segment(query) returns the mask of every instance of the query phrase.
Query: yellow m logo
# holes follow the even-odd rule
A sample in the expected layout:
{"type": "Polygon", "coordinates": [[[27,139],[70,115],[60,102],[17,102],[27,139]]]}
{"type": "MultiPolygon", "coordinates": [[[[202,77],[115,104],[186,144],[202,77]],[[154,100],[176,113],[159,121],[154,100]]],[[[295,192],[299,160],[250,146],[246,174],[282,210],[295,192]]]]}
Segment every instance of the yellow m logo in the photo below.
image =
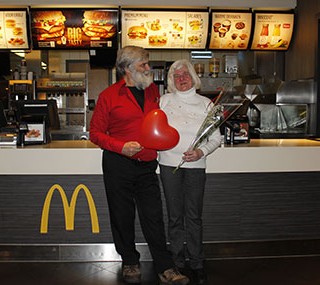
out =
{"type": "Polygon", "coordinates": [[[74,230],[74,224],[75,210],[77,198],[80,191],[83,190],[86,196],[90,212],[92,229],[92,233],[100,233],[97,213],[94,201],[92,196],[88,188],[84,184],[79,184],[75,189],[72,195],[71,199],[71,203],[69,204],[67,197],[64,190],[59,184],[54,184],[49,190],[46,196],[42,212],[40,231],[40,233],[44,234],[48,233],[48,226],[49,210],[51,202],[52,197],[55,190],[59,192],[61,197],[64,211],[65,221],[65,226],[66,230],[70,231],[74,230]]]}

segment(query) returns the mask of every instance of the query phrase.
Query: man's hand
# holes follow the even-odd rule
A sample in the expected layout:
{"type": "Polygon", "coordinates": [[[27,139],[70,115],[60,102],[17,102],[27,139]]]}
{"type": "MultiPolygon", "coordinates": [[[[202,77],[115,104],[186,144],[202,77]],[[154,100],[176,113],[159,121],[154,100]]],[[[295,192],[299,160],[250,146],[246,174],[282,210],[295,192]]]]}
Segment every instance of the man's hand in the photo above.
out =
{"type": "Polygon", "coordinates": [[[122,150],[122,154],[123,154],[130,157],[134,156],[137,153],[143,149],[143,148],[138,142],[134,141],[130,141],[125,143],[122,150]]]}

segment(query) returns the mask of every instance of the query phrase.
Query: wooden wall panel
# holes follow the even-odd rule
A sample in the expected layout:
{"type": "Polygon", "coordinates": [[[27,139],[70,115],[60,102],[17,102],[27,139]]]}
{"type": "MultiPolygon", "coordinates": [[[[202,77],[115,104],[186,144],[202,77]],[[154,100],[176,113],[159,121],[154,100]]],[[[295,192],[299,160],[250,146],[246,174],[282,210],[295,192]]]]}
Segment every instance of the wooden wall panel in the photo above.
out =
{"type": "MultiPolygon", "coordinates": [[[[208,174],[204,202],[203,218],[204,232],[204,241],[209,242],[238,241],[286,240],[303,239],[314,239],[320,237],[320,177],[319,172],[298,172],[296,173],[242,173],[208,174]]],[[[0,175],[0,244],[39,244],[88,243],[113,243],[106,198],[102,175],[0,175]],[[81,183],[87,186],[91,193],[95,202],[99,218],[100,232],[96,234],[91,232],[91,224],[88,206],[84,193],[80,193],[76,204],[75,223],[75,231],[66,231],[64,214],[60,196],[57,191],[53,196],[50,209],[48,234],[40,234],[40,223],[44,200],[50,187],[57,183],[64,189],[68,198],[69,202],[76,186],[81,183]]],[[[145,242],[137,218],[136,225],[136,242],[145,242]]],[[[165,202],[163,201],[165,223],[167,220],[165,202]]]]}
{"type": "Polygon", "coordinates": [[[316,49],[318,45],[317,18],[319,17],[320,9],[320,0],[305,0],[301,1],[297,1],[296,19],[291,48],[286,53],[286,81],[310,78],[315,78],[316,60],[316,49]]]}
{"type": "Polygon", "coordinates": [[[312,238],[318,238],[320,233],[320,178],[318,172],[308,173],[300,172],[298,173],[274,173],[232,174],[209,174],[205,200],[204,225],[205,225],[204,238],[207,241],[254,240],[266,240],[312,238]]]}

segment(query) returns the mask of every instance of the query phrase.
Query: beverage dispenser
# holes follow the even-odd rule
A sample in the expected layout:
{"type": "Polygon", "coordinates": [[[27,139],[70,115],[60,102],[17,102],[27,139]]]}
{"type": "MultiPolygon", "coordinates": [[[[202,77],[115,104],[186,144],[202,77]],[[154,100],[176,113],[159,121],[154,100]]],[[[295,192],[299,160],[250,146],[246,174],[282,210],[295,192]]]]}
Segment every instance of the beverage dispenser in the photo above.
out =
{"type": "Polygon", "coordinates": [[[88,139],[87,122],[88,103],[87,80],[85,73],[57,73],[48,78],[40,78],[37,82],[36,94],[38,99],[49,99],[57,101],[61,129],[52,133],[54,139],[88,139]]]}
{"type": "Polygon", "coordinates": [[[167,73],[170,67],[173,62],[161,61],[151,61],[149,62],[153,75],[154,83],[158,86],[160,95],[162,95],[166,93],[167,91],[167,73]]]}

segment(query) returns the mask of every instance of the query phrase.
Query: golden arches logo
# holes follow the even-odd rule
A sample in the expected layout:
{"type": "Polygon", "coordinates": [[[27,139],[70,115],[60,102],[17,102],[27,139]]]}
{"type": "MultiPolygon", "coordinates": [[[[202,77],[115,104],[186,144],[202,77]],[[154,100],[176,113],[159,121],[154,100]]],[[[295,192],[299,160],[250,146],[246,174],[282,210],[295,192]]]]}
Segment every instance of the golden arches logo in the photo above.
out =
{"type": "Polygon", "coordinates": [[[42,212],[40,231],[40,233],[44,234],[48,233],[48,228],[49,210],[52,198],[55,191],[58,191],[61,197],[64,211],[65,221],[65,227],[67,231],[74,231],[74,222],[76,202],[78,197],[78,195],[81,190],[85,193],[87,200],[89,208],[91,219],[92,233],[99,233],[100,231],[99,227],[99,223],[96,209],[94,201],[92,196],[88,188],[84,184],[79,184],[75,189],[72,195],[70,205],[68,199],[64,190],[59,184],[54,184],[49,190],[46,196],[42,212]]]}

